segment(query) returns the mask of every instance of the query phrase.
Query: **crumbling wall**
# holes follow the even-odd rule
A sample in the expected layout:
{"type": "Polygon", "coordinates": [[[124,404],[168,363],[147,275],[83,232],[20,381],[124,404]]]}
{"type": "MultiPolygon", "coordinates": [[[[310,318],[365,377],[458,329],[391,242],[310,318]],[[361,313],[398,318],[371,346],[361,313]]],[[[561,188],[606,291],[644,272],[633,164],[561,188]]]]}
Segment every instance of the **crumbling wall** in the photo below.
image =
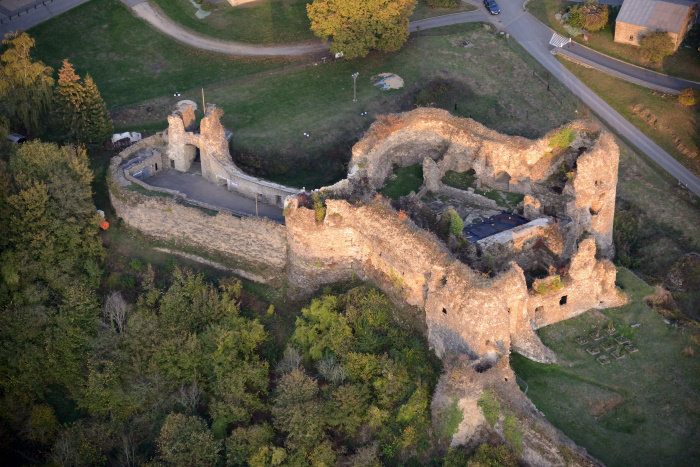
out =
{"type": "MultiPolygon", "coordinates": [[[[561,221],[564,234],[563,257],[569,258],[576,249],[576,242],[589,233],[598,242],[601,255],[613,257],[612,227],[619,157],[619,150],[610,133],[600,133],[597,126],[581,121],[575,121],[536,140],[499,134],[470,119],[457,118],[442,110],[421,108],[410,112],[384,117],[373,124],[365,137],[354,146],[348,180],[367,180],[376,188],[381,187],[394,166],[406,166],[422,162],[424,183],[421,194],[428,192],[441,193],[483,206],[486,199],[474,193],[445,186],[440,179],[449,171],[463,172],[474,169],[478,189],[483,185],[500,190],[527,194],[523,209],[525,217],[532,220],[544,217],[555,217],[561,221]],[[564,129],[573,133],[570,141],[560,137],[564,129]],[[565,180],[558,186],[553,186],[552,177],[565,180]],[[553,142],[562,140],[566,141],[562,147],[553,142]],[[566,175],[561,171],[568,166],[566,175]]],[[[486,200],[495,207],[495,202],[486,200]]]]}
{"type": "Polygon", "coordinates": [[[212,104],[207,105],[205,115],[201,121],[199,134],[192,131],[194,113],[192,104],[183,104],[169,116],[167,156],[171,168],[184,172],[188,171],[199,149],[200,155],[202,177],[216,185],[224,185],[231,191],[237,192],[245,196],[282,207],[286,198],[299,192],[299,190],[259,179],[245,174],[234,164],[230,154],[225,130],[220,121],[223,111],[212,104]]]}

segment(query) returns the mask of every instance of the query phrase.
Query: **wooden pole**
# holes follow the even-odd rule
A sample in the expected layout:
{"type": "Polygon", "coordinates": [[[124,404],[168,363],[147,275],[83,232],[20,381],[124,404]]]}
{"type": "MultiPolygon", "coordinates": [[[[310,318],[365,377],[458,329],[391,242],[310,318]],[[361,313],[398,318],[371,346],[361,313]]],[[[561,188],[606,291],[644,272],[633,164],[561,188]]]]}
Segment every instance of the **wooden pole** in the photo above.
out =
{"type": "Polygon", "coordinates": [[[203,113],[206,113],[206,108],[204,96],[204,91],[202,87],[202,93],[203,109],[203,113]]]}

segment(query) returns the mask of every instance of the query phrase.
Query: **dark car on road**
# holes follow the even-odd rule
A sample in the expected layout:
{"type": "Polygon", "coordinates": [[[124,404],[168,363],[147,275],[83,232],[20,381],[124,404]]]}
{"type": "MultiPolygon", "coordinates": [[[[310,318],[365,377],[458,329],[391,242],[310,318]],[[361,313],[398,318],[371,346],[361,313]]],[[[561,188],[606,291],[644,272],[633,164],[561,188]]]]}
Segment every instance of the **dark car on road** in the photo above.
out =
{"type": "Polygon", "coordinates": [[[488,11],[493,15],[497,15],[501,12],[499,7],[494,0],[484,0],[484,4],[488,11]]]}

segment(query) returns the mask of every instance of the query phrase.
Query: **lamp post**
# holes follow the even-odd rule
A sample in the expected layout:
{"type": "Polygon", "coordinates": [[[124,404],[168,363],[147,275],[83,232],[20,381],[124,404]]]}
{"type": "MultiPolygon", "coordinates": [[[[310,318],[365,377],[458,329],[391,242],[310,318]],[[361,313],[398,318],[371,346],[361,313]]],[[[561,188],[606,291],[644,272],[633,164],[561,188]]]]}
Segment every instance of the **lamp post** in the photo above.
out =
{"type": "Polygon", "coordinates": [[[354,93],[353,102],[357,102],[356,93],[356,82],[358,75],[359,77],[359,72],[356,72],[350,76],[354,79],[354,93]]]}

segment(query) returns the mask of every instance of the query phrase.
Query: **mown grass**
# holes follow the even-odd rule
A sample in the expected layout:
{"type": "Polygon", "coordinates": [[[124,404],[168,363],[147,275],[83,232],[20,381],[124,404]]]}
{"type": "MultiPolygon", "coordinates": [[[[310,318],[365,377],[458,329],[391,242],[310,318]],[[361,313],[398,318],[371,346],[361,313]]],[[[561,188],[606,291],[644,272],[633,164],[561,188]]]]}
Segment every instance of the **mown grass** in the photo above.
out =
{"type": "Polygon", "coordinates": [[[188,47],[160,33],[141,20],[136,18],[126,6],[117,0],[93,0],[29,29],[29,34],[36,39],[35,57],[58,71],[64,58],[68,59],[75,67],[78,74],[84,77],[88,72],[94,79],[102,95],[110,109],[132,104],[157,97],[170,96],[173,105],[178,99],[172,97],[174,92],[205,86],[222,81],[244,78],[268,70],[278,69],[290,64],[304,62],[309,58],[270,57],[266,58],[234,57],[211,53],[188,47]]]}
{"type": "Polygon", "coordinates": [[[201,34],[225,40],[267,45],[292,43],[312,40],[316,38],[310,30],[310,24],[306,10],[307,0],[265,0],[233,7],[226,1],[215,4],[215,10],[207,17],[200,19],[195,16],[197,10],[189,0],[149,0],[174,21],[201,34]]]}
{"type": "MultiPolygon", "coordinates": [[[[311,31],[306,6],[311,1],[301,0],[263,0],[234,7],[225,2],[215,3],[215,10],[208,16],[202,19],[196,17],[197,10],[189,0],[150,0],[151,4],[159,8],[170,18],[176,22],[201,34],[225,40],[268,45],[308,41],[317,39],[311,31]]],[[[418,0],[413,14],[409,20],[414,21],[443,15],[477,10],[476,6],[463,2],[456,8],[429,8],[425,0],[418,0]]]]}
{"type": "Polygon", "coordinates": [[[455,8],[432,8],[428,7],[426,0],[417,0],[416,6],[412,15],[409,21],[417,21],[423,19],[450,14],[474,11],[478,9],[477,6],[461,1],[459,2],[459,6],[455,8]]]}
{"type": "MultiPolygon", "coordinates": [[[[412,36],[406,47],[394,54],[374,53],[363,59],[351,61],[340,60],[274,75],[205,88],[206,100],[215,103],[224,110],[223,124],[234,130],[231,145],[235,160],[248,169],[265,170],[259,174],[280,182],[308,188],[322,186],[345,176],[345,163],[350,155],[350,149],[379,114],[415,109],[417,93],[438,78],[459,84],[458,88],[468,87],[471,92],[449,109],[455,115],[473,118],[490,127],[506,133],[535,137],[572,119],[574,107],[560,104],[533,75],[530,67],[504,39],[494,34],[491,25],[477,23],[421,32],[420,36],[412,36]],[[405,85],[403,89],[383,91],[372,85],[372,77],[383,72],[394,72],[404,79],[405,85]],[[357,102],[353,102],[353,82],[351,75],[358,71],[357,102]],[[459,45],[467,39],[474,47],[466,49],[459,45]]],[[[201,89],[195,88],[184,92],[182,97],[201,101],[201,89]]],[[[141,120],[133,129],[139,129],[148,120],[141,120]]]]}
{"type": "Polygon", "coordinates": [[[516,372],[529,386],[528,396],[553,424],[603,462],[609,466],[649,465],[650,461],[660,465],[697,465],[700,460],[700,445],[695,441],[700,419],[700,360],[683,356],[683,349],[689,345],[688,335],[683,330],[665,324],[662,317],[645,305],[643,298],[654,290],[625,269],[618,269],[618,282],[632,299],[631,304],[602,312],[590,311],[576,318],[543,328],[539,332],[542,341],[556,352],[559,359],[558,365],[541,365],[516,355],[511,362],[516,372]],[[603,367],[574,340],[576,336],[586,335],[611,322],[639,348],[637,352],[603,367]],[[640,326],[632,328],[637,322],[640,326]]]}
{"type": "MultiPolygon", "coordinates": [[[[639,66],[674,76],[696,81],[700,78],[700,52],[698,48],[700,44],[700,30],[696,27],[681,45],[677,52],[657,64],[646,60],[641,54],[639,47],[614,42],[615,18],[619,9],[611,6],[610,11],[610,21],[607,27],[600,31],[591,34],[587,43],[583,40],[582,36],[575,37],[574,40],[595,50],[620,60],[639,66]]],[[[568,33],[556,19],[554,15],[559,12],[563,11],[568,7],[577,3],[564,0],[533,0],[528,3],[527,9],[530,13],[546,25],[556,31],[569,37],[568,33]]]]}
{"type": "Polygon", "coordinates": [[[700,176],[700,158],[687,156],[679,151],[670,133],[659,128],[671,129],[688,149],[697,153],[700,149],[700,106],[690,107],[685,107],[679,103],[677,97],[655,95],[648,89],[611,76],[599,71],[581,66],[560,58],[561,63],[587,86],[602,98],[619,113],[695,174],[700,176]],[[632,108],[637,105],[641,105],[652,112],[657,121],[657,127],[652,126],[634,112],[632,108]]]}

